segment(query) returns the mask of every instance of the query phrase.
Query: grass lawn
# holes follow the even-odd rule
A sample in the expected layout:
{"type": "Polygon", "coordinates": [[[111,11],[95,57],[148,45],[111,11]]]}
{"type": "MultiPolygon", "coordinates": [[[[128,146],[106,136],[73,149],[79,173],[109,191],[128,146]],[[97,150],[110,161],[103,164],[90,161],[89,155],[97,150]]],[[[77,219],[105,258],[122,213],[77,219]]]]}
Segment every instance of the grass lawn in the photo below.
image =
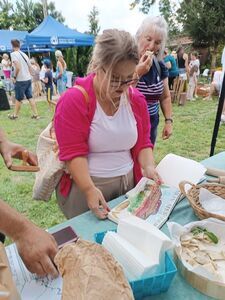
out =
{"type": "MultiPolygon", "coordinates": [[[[173,153],[194,159],[200,161],[209,156],[212,135],[217,108],[217,100],[209,101],[200,100],[189,102],[183,107],[174,104],[173,108],[174,122],[174,128],[173,135],[169,140],[163,141],[161,138],[161,134],[163,122],[163,117],[161,119],[156,147],[154,151],[157,164],[167,153],[173,153]]],[[[65,220],[57,205],[55,195],[49,202],[45,202],[32,200],[32,188],[34,180],[34,174],[8,171],[4,164],[0,158],[0,172],[1,176],[0,185],[0,198],[3,199],[38,225],[43,228],[48,228],[65,220]]],[[[31,150],[35,150],[37,139],[39,134],[51,120],[52,114],[48,109],[47,102],[37,102],[38,110],[41,116],[41,120],[30,120],[31,113],[29,105],[23,105],[19,119],[12,121],[7,118],[9,111],[4,112],[0,112],[0,125],[7,133],[10,140],[22,144],[31,150]]],[[[221,125],[219,131],[215,153],[217,153],[225,150],[225,125],[221,125]]]]}

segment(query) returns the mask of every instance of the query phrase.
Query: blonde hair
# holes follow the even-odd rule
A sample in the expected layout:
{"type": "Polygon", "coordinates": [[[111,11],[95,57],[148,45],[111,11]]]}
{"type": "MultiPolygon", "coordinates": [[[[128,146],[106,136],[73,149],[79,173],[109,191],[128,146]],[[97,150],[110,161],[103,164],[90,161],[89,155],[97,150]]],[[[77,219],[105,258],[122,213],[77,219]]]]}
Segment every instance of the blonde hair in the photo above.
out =
{"type": "Polygon", "coordinates": [[[8,60],[9,59],[9,55],[6,53],[4,53],[2,57],[4,58],[2,59],[8,60]]]}
{"type": "Polygon", "coordinates": [[[165,17],[159,16],[151,17],[149,16],[145,18],[140,26],[137,31],[135,37],[137,42],[139,42],[140,38],[148,32],[148,33],[151,32],[156,34],[160,36],[161,40],[162,40],[160,49],[158,55],[157,53],[157,57],[159,60],[163,59],[163,55],[166,43],[168,31],[168,27],[167,23],[164,18],[165,17]]]}
{"type": "MultiPolygon", "coordinates": [[[[104,70],[105,74],[105,78],[108,78],[107,92],[110,88],[110,80],[112,76],[112,72],[114,67],[119,63],[125,61],[129,61],[134,62],[136,65],[139,61],[138,50],[135,40],[130,33],[123,30],[113,29],[108,29],[103,31],[103,33],[96,38],[95,44],[90,62],[88,68],[87,72],[89,73],[94,72],[96,73],[100,70],[104,70]]],[[[103,83],[99,90],[102,91],[103,83]]]]}

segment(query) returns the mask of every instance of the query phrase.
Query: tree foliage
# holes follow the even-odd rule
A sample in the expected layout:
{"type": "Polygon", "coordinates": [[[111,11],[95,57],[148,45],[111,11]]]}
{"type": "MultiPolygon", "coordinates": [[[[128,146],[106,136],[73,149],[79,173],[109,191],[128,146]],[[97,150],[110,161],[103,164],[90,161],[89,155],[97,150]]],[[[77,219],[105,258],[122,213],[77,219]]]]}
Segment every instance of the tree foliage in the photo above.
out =
{"type": "Polygon", "coordinates": [[[145,14],[147,14],[149,11],[151,6],[156,3],[156,0],[135,0],[130,4],[130,8],[132,9],[136,7],[136,6],[140,6],[140,11],[141,11],[145,14]]]}
{"type": "Polygon", "coordinates": [[[211,68],[215,68],[216,58],[218,51],[219,45],[224,44],[225,36],[225,0],[219,0],[215,1],[211,0],[187,0],[182,2],[180,8],[178,12],[178,16],[179,20],[183,25],[184,30],[191,36],[196,46],[208,47],[210,48],[212,57],[211,62],[211,68]]]}
{"type": "Polygon", "coordinates": [[[96,34],[98,34],[100,30],[99,21],[98,17],[99,13],[98,9],[94,6],[93,7],[89,15],[88,14],[89,26],[89,32],[87,32],[96,36],[98,35],[96,34]]]}
{"type": "MultiPolygon", "coordinates": [[[[68,67],[79,76],[84,76],[86,73],[88,64],[90,60],[91,55],[93,48],[92,46],[86,47],[88,46],[80,46],[76,48],[67,49],[67,57],[68,67]]],[[[95,36],[99,33],[100,29],[99,22],[98,18],[99,12],[95,6],[94,5],[88,16],[89,24],[89,30],[87,33],[95,35],[95,36]]]]}
{"type": "MultiPolygon", "coordinates": [[[[0,0],[0,29],[8,29],[12,28],[15,30],[24,30],[31,31],[39,25],[43,21],[44,17],[43,11],[43,7],[41,2],[37,2],[35,3],[31,0],[17,0],[14,6],[13,1],[7,0],[0,0]]],[[[48,14],[52,16],[60,22],[64,22],[65,20],[61,13],[56,10],[54,2],[49,2],[47,6],[48,14]]]]}
{"type": "MultiPolygon", "coordinates": [[[[187,34],[192,38],[195,46],[199,47],[209,47],[212,55],[211,66],[213,68],[215,67],[216,57],[219,47],[225,40],[225,0],[184,0],[180,1],[180,7],[177,9],[174,5],[173,1],[165,0],[159,0],[159,8],[160,12],[168,22],[170,37],[176,35],[180,32],[180,34],[187,34]]],[[[140,6],[140,10],[148,14],[150,7],[157,1],[151,0],[136,0],[131,3],[131,7],[140,6]]]]}

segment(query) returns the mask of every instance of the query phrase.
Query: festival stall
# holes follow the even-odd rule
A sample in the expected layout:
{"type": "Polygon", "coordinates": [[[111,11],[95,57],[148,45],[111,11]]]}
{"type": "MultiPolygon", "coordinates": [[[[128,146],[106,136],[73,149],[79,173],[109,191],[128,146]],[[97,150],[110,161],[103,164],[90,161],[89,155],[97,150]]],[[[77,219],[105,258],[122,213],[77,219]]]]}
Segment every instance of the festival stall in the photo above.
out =
{"type": "Polygon", "coordinates": [[[47,16],[39,26],[30,33],[26,35],[26,42],[28,46],[28,50],[31,51],[37,48],[66,48],[76,46],[89,46],[93,45],[94,41],[94,36],[92,35],[81,33],[75,30],[72,30],[56,20],[51,16],[47,16]]]}

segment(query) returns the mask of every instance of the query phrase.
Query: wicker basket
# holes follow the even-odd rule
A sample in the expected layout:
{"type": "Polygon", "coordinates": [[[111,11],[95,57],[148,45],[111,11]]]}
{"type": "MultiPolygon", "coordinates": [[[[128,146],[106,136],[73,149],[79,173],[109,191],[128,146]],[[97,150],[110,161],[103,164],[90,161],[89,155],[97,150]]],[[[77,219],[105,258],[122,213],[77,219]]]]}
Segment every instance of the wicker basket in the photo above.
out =
{"type": "Polygon", "coordinates": [[[199,201],[199,196],[200,188],[204,188],[216,195],[219,196],[225,200],[225,185],[214,183],[206,183],[195,185],[187,181],[182,181],[179,185],[179,187],[182,193],[186,196],[190,203],[195,213],[200,219],[204,219],[212,217],[215,218],[225,221],[225,217],[224,215],[220,215],[206,211],[202,206],[199,201]],[[189,185],[193,186],[188,190],[187,194],[185,190],[185,185],[189,185]]]}

